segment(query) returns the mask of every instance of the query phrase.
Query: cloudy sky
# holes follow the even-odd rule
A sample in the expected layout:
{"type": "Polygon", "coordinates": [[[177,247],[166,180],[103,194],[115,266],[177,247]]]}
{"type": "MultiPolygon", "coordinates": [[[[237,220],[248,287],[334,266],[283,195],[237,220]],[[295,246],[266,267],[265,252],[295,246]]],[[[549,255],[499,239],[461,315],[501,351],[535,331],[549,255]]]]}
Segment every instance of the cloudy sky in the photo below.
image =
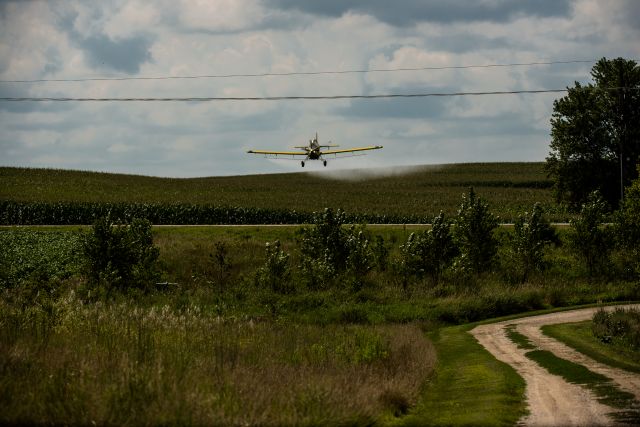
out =
{"type": "MultiPolygon", "coordinates": [[[[106,0],[102,1],[0,1],[0,97],[238,97],[347,95],[540,89],[564,88],[576,81],[588,82],[592,63],[388,72],[189,79],[14,83],[10,80],[34,80],[280,73],[438,67],[598,59],[604,57],[640,58],[640,0],[350,0],[181,0],[133,1],[106,0]]],[[[371,167],[484,161],[541,161],[548,153],[551,106],[558,94],[361,100],[189,102],[43,102],[0,102],[0,166],[47,167],[183,177],[300,171],[299,162],[266,159],[244,153],[249,149],[284,149],[305,143],[317,130],[322,141],[330,140],[344,147],[374,144],[386,147],[366,156],[330,162],[329,168],[371,167]]]]}

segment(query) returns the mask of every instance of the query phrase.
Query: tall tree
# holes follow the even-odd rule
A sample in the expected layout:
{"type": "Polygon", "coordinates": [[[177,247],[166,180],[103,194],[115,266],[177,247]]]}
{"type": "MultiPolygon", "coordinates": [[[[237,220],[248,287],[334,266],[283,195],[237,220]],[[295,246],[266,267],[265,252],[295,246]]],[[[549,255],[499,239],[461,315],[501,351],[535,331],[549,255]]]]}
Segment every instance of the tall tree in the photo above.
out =
{"type": "Polygon", "coordinates": [[[635,61],[621,58],[610,60],[603,58],[593,66],[591,73],[594,82],[584,86],[577,82],[573,88],[568,88],[568,95],[554,102],[554,110],[551,121],[551,148],[546,167],[555,184],[556,199],[560,202],[567,202],[572,209],[578,209],[592,191],[598,190],[612,207],[618,206],[621,196],[621,189],[637,177],[636,165],[640,157],[640,68],[635,61]]]}

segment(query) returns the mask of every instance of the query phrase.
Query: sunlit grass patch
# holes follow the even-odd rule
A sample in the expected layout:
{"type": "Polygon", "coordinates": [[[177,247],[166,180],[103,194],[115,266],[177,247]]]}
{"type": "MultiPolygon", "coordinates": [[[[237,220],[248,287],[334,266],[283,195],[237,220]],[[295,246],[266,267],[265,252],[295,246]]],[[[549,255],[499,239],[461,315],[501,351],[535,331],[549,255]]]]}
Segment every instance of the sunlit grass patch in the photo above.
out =
{"type": "Polygon", "coordinates": [[[592,331],[592,321],[583,321],[585,322],[550,325],[542,326],[542,332],[562,342],[595,360],[608,365],[633,372],[640,373],[640,352],[627,347],[614,343],[605,343],[595,337],[592,331]]]}
{"type": "Polygon", "coordinates": [[[512,367],[497,360],[480,345],[468,332],[469,326],[440,328],[436,333],[430,334],[438,354],[438,364],[432,377],[424,388],[420,402],[407,418],[402,420],[401,425],[420,426],[428,425],[439,426],[478,426],[513,425],[526,413],[524,397],[525,383],[512,367]]]}

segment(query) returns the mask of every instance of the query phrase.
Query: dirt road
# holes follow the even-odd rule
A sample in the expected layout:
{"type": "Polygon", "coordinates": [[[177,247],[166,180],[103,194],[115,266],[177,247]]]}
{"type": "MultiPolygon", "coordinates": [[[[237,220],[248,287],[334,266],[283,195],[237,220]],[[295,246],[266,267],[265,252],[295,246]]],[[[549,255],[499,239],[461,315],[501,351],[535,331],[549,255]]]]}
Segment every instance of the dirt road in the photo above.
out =
{"type": "MultiPolygon", "coordinates": [[[[640,402],[640,375],[607,366],[593,360],[570,348],[558,341],[542,334],[540,328],[544,325],[584,321],[590,319],[598,308],[589,308],[529,317],[479,326],[471,330],[472,336],[499,360],[509,364],[523,377],[526,383],[526,393],[529,415],[521,420],[520,424],[528,426],[570,426],[615,425],[615,421],[609,415],[617,410],[599,403],[593,394],[584,387],[569,383],[561,377],[553,375],[524,355],[528,350],[520,349],[507,337],[505,329],[506,325],[516,325],[516,331],[528,337],[530,341],[540,349],[547,350],[564,359],[578,363],[595,372],[603,374],[624,390],[634,394],[640,402]]],[[[640,309],[640,304],[632,306],[640,309]]]]}

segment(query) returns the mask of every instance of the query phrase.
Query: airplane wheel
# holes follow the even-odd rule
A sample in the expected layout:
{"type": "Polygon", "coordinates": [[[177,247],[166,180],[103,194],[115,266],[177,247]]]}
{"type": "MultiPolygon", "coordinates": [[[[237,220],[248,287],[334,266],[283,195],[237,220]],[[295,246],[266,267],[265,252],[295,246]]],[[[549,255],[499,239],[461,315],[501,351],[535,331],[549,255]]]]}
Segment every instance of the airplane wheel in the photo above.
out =
{"type": "Polygon", "coordinates": [[[324,167],[328,166],[327,165],[327,161],[326,160],[324,161],[323,162],[324,167]]]}
{"type": "Polygon", "coordinates": [[[301,166],[304,167],[305,166],[305,162],[303,161],[301,161],[301,166]]]}

